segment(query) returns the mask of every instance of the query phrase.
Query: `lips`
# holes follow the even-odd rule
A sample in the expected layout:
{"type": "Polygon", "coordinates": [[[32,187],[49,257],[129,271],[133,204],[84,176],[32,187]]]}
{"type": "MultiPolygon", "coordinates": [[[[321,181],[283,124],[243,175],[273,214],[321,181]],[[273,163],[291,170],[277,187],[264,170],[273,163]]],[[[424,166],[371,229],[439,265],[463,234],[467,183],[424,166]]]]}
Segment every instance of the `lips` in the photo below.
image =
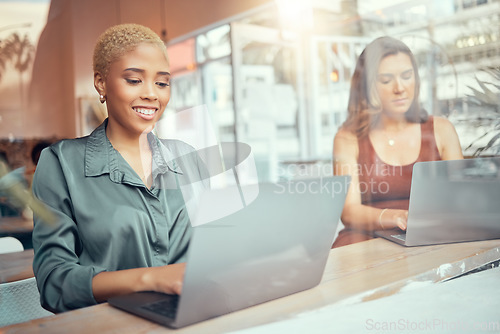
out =
{"type": "Polygon", "coordinates": [[[404,98],[405,99],[401,99],[393,100],[393,103],[397,105],[403,105],[407,103],[408,99],[404,98]]]}
{"type": "Polygon", "coordinates": [[[156,108],[152,108],[136,107],[137,108],[133,108],[135,112],[145,115],[153,115],[157,110],[156,108]]]}

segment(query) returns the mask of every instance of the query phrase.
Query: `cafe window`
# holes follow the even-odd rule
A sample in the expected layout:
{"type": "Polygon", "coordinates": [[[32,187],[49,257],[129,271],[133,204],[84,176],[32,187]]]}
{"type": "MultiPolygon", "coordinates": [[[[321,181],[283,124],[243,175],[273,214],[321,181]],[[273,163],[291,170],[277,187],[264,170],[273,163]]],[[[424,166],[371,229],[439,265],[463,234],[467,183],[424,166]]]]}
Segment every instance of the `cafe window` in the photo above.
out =
{"type": "MultiPolygon", "coordinates": [[[[319,164],[331,164],[333,137],[346,118],[350,81],[358,56],[366,45],[376,37],[389,35],[400,39],[410,47],[417,58],[421,80],[421,103],[431,114],[446,117],[456,126],[465,156],[469,156],[489,138],[495,135],[494,130],[481,141],[475,140],[491,130],[491,124],[480,124],[479,119],[485,115],[494,121],[493,102],[498,110],[500,95],[497,84],[500,61],[500,0],[384,1],[358,0],[356,6],[342,6],[326,1],[315,1],[306,5],[297,0],[286,4],[277,1],[237,18],[231,18],[215,27],[210,27],[196,35],[168,45],[169,51],[187,43],[190,49],[189,64],[182,65],[183,71],[173,71],[172,90],[173,108],[177,110],[199,104],[206,105],[219,140],[246,140],[262,158],[262,173],[264,179],[275,180],[285,177],[278,172],[284,165],[296,163],[319,164]],[[490,100],[482,102],[477,91],[489,94],[490,100]],[[293,18],[294,13],[303,13],[302,18],[293,18]],[[301,5],[300,10],[292,10],[295,5],[301,5]]],[[[495,154],[494,148],[484,153],[495,154]]]]}

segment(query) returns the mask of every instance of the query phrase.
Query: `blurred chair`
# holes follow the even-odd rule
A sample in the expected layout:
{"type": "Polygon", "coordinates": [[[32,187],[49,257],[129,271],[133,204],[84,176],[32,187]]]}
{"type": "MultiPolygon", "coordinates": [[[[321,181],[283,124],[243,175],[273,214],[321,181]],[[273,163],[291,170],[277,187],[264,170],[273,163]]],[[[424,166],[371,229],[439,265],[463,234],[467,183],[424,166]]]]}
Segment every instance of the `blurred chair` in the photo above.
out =
{"type": "MultiPolygon", "coordinates": [[[[42,308],[40,304],[40,297],[35,278],[31,278],[10,282],[0,284],[0,327],[23,322],[51,315],[52,313],[42,308]]],[[[11,253],[25,250],[22,243],[14,237],[2,237],[0,240],[0,253],[11,253]]]]}
{"type": "Polygon", "coordinates": [[[23,322],[51,315],[54,314],[42,308],[40,304],[40,295],[36,283],[35,276],[27,279],[0,284],[0,327],[23,322]]]}
{"type": "Polygon", "coordinates": [[[17,239],[13,237],[1,237],[0,240],[0,254],[13,252],[22,251],[24,250],[24,247],[20,240],[17,239]]]}

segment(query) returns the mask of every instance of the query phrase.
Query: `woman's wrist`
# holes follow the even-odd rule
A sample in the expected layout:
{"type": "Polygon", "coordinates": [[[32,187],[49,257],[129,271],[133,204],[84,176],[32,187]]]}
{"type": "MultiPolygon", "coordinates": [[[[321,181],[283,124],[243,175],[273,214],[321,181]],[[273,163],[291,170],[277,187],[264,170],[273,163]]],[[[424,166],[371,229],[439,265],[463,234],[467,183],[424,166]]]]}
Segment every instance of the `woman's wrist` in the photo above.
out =
{"type": "Polygon", "coordinates": [[[139,285],[136,291],[155,291],[170,294],[180,294],[185,268],[185,263],[176,263],[178,264],[173,264],[155,267],[141,268],[143,271],[139,278],[139,285]]]}
{"type": "Polygon", "coordinates": [[[155,272],[154,274],[155,267],[149,267],[147,268],[141,268],[141,271],[139,277],[139,281],[136,287],[136,291],[157,291],[157,287],[155,285],[155,272]]]}
{"type": "Polygon", "coordinates": [[[378,222],[380,226],[384,231],[385,229],[385,227],[383,221],[383,217],[384,213],[389,209],[386,208],[381,210],[379,215],[378,218],[378,222]]]}

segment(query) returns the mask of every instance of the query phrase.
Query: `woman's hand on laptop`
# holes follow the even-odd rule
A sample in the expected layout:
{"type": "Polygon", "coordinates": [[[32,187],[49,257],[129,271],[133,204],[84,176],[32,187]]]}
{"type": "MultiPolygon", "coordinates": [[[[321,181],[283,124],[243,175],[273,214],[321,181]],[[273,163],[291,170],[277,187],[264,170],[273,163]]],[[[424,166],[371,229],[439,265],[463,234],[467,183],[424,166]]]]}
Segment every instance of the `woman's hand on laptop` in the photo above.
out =
{"type": "Polygon", "coordinates": [[[379,218],[379,222],[382,229],[387,229],[398,228],[402,230],[406,230],[408,214],[408,210],[390,209],[383,209],[380,213],[379,218]]]}
{"type": "Polygon", "coordinates": [[[408,210],[396,210],[398,211],[398,215],[396,217],[396,224],[401,230],[405,231],[407,227],[408,210]]]}
{"type": "Polygon", "coordinates": [[[148,283],[152,286],[151,290],[168,294],[180,294],[181,292],[185,269],[185,263],[177,263],[173,264],[164,266],[149,268],[153,270],[147,276],[148,283]]]}
{"type": "Polygon", "coordinates": [[[178,263],[164,266],[136,268],[116,271],[102,272],[93,277],[92,284],[93,295],[97,302],[102,302],[113,296],[125,294],[140,291],[153,291],[171,294],[181,294],[182,286],[185,268],[185,263],[178,263]]]}

